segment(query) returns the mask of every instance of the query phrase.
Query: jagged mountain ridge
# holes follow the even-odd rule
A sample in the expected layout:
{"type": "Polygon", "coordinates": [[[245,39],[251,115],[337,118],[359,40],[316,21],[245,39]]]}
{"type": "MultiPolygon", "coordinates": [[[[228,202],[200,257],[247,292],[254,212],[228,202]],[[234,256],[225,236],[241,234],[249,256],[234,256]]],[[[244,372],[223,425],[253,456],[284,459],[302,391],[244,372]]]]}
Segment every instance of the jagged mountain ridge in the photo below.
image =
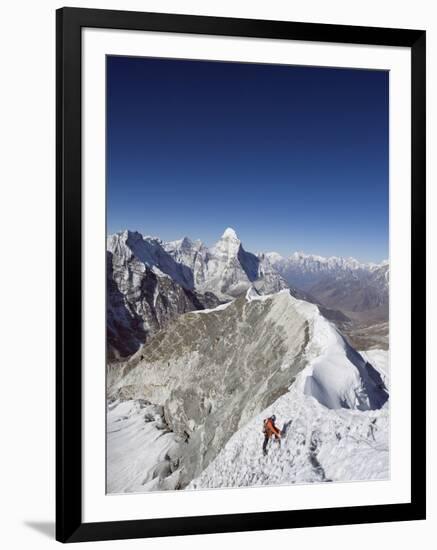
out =
{"type": "Polygon", "coordinates": [[[169,242],[128,230],[109,236],[107,240],[108,259],[108,341],[109,359],[125,358],[135,352],[147,339],[182,313],[206,307],[212,307],[239,296],[252,287],[262,294],[269,294],[291,287],[294,296],[318,304],[323,314],[337,323],[340,328],[352,334],[376,322],[383,326],[388,321],[388,264],[361,264],[354,259],[326,258],[296,253],[288,259],[274,253],[254,254],[245,250],[234,230],[228,227],[216,244],[210,249],[199,240],[193,241],[187,237],[169,242]]]}
{"type": "MultiPolygon", "coordinates": [[[[121,368],[114,368],[109,378],[108,395],[113,402],[142,399],[162,408],[162,417],[175,437],[166,453],[158,473],[148,480],[147,489],[183,488],[202,473],[218,455],[231,436],[257,415],[287,393],[299,373],[306,369],[304,392],[312,396],[327,408],[368,410],[381,408],[389,395],[378,372],[347,344],[336,328],[323,317],[316,306],[294,298],[288,290],[263,297],[251,288],[245,295],[211,310],[193,312],[182,315],[148,342],[121,368]]],[[[108,447],[109,456],[116,452],[111,443],[108,447]]]]}
{"type": "Polygon", "coordinates": [[[307,254],[303,252],[295,252],[288,257],[284,257],[276,252],[268,252],[267,255],[273,265],[284,264],[291,269],[298,266],[299,271],[303,273],[318,273],[322,271],[326,273],[335,273],[359,271],[371,272],[380,268],[380,267],[388,265],[388,261],[385,260],[378,264],[370,262],[368,263],[361,262],[352,257],[342,257],[332,256],[328,257],[312,254],[307,254]]]}

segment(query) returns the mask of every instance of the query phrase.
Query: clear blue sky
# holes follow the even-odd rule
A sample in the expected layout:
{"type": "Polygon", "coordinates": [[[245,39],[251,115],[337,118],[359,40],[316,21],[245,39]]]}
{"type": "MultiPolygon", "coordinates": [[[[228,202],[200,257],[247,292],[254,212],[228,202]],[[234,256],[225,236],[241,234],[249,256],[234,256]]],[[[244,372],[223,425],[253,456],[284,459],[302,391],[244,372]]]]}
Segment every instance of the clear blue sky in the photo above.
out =
{"type": "Polygon", "coordinates": [[[248,251],[277,251],[286,256],[296,250],[325,255],[352,256],[364,261],[379,261],[388,257],[388,73],[379,71],[215,62],[116,57],[107,60],[107,220],[110,233],[128,228],[171,241],[186,235],[212,245],[229,225],[236,230],[248,251]]]}

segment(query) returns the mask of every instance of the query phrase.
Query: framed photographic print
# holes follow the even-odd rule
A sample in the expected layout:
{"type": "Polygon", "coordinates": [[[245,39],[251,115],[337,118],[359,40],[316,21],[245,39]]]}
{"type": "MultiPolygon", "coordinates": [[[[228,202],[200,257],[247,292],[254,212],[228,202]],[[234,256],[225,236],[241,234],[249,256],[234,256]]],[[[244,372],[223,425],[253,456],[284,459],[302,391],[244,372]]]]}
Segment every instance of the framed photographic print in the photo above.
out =
{"type": "Polygon", "coordinates": [[[425,31],[68,8],[57,11],[57,540],[67,542],[421,519],[425,516],[425,31]]]}

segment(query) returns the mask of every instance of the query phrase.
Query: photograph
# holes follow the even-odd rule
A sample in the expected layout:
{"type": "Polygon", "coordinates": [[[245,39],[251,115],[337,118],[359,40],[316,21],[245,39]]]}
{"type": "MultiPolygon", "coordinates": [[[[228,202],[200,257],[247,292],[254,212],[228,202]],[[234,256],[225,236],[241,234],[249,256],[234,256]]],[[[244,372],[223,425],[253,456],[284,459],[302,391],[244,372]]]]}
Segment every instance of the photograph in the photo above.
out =
{"type": "Polygon", "coordinates": [[[390,480],[389,259],[389,71],[379,70],[107,55],[106,64],[106,494],[200,490],[336,482],[390,480]]]}
{"type": "Polygon", "coordinates": [[[161,0],[59,3],[23,1],[3,5],[4,79],[1,124],[4,130],[3,189],[4,261],[2,439],[1,457],[3,518],[0,547],[9,550],[50,550],[62,544],[86,543],[82,548],[161,550],[288,549],[343,550],[341,541],[354,550],[414,550],[420,540],[437,540],[437,476],[432,476],[437,417],[431,372],[437,360],[432,338],[437,332],[437,254],[429,236],[437,235],[437,184],[437,167],[434,96],[437,85],[437,24],[429,3],[368,2],[361,7],[345,0],[292,2],[161,0]]]}

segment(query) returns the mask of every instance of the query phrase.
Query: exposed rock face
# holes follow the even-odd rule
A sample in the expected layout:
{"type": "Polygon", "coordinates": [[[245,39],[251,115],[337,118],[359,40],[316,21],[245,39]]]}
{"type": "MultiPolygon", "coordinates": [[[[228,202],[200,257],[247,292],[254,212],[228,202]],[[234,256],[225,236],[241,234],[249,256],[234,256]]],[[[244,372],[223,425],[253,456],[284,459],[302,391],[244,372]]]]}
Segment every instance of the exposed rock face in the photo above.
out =
{"type": "Polygon", "coordinates": [[[194,285],[197,288],[202,287],[206,278],[206,267],[208,252],[208,250],[200,240],[193,241],[187,237],[185,237],[181,240],[163,243],[163,247],[175,261],[183,265],[191,271],[194,285]]]}
{"type": "Polygon", "coordinates": [[[220,302],[213,294],[202,295],[180,285],[168,276],[160,275],[141,261],[133,254],[114,254],[107,251],[107,337],[108,357],[109,361],[119,360],[135,353],[144,342],[159,330],[165,327],[179,315],[190,311],[217,306],[220,302]]]}
{"type": "Polygon", "coordinates": [[[334,327],[320,313],[316,306],[294,298],[287,289],[270,296],[261,296],[253,289],[237,299],[207,311],[198,311],[179,316],[168,328],[159,332],[124,365],[119,370],[119,376],[111,381],[107,394],[113,399],[142,399],[163,406],[165,422],[181,441],[172,458],[179,463],[177,484],[181,489],[202,472],[217,455],[231,436],[251,419],[286,393],[300,371],[313,363],[312,374],[307,377],[308,392],[324,405],[332,408],[343,407],[363,410],[381,407],[388,396],[379,374],[348,345],[334,327]]]}
{"type": "Polygon", "coordinates": [[[182,264],[174,260],[172,256],[165,251],[160,240],[155,238],[150,237],[144,238],[140,233],[127,230],[121,233],[110,235],[107,240],[107,250],[112,253],[118,265],[126,264],[134,259],[138,262],[150,268],[159,275],[167,275],[184,288],[193,289],[194,285],[192,271],[182,264]]]}
{"type": "Polygon", "coordinates": [[[107,251],[106,255],[107,263],[107,302],[106,311],[107,317],[106,321],[108,362],[112,362],[121,358],[133,354],[146,340],[147,333],[144,324],[144,320],[136,310],[136,307],[128,300],[126,295],[119,288],[116,278],[120,280],[120,285],[127,293],[128,287],[132,285],[132,278],[129,268],[126,268],[126,283],[121,282],[123,278],[118,268],[113,269],[113,257],[112,253],[107,251]]]}

